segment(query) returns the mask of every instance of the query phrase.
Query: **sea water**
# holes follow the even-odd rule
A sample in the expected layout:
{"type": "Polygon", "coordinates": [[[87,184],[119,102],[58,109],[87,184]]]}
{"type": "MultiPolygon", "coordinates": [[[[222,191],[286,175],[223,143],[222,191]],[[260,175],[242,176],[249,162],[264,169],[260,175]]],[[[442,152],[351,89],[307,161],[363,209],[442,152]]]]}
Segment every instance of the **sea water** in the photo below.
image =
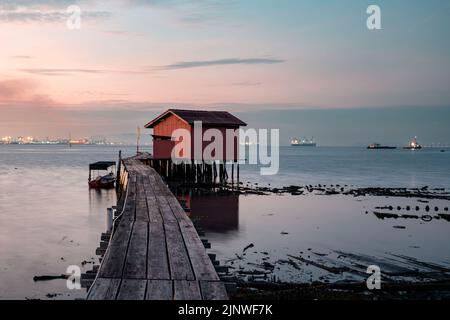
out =
{"type": "MultiPolygon", "coordinates": [[[[91,269],[93,262],[99,263],[94,251],[99,245],[101,233],[105,231],[106,209],[116,203],[114,190],[88,190],[88,163],[104,160],[117,160],[120,149],[125,157],[135,154],[135,147],[106,146],[22,145],[0,145],[0,299],[72,299],[85,297],[86,290],[67,290],[65,279],[34,283],[33,277],[37,275],[63,275],[69,265],[78,265],[85,271],[91,269]]],[[[252,195],[227,198],[219,197],[194,199],[192,215],[208,215],[204,220],[206,236],[212,245],[210,252],[216,253],[222,263],[236,258],[236,254],[242,258],[243,248],[252,243],[253,247],[245,252],[245,263],[235,262],[243,268],[261,263],[263,258],[272,263],[309,251],[332,256],[337,251],[362,253],[380,257],[392,252],[442,264],[450,263],[448,244],[450,240],[450,222],[433,220],[429,222],[413,220],[398,221],[377,219],[371,212],[378,205],[421,205],[421,212],[424,206],[415,199],[392,199],[381,197],[364,197],[360,199],[342,196],[274,196],[261,196],[252,195]],[[401,223],[406,229],[393,228],[401,223]],[[221,211],[212,208],[229,208],[221,211]]],[[[280,147],[280,172],[274,176],[259,176],[259,167],[242,165],[239,170],[242,183],[277,186],[296,185],[336,184],[357,186],[450,188],[450,151],[442,152],[438,149],[424,149],[419,151],[397,150],[368,150],[364,148],[312,147],[280,147]]],[[[283,265],[275,272],[282,281],[304,282],[322,277],[321,271],[308,267],[302,267],[298,270],[288,265],[283,265]]],[[[448,207],[448,201],[437,201],[439,208],[448,207]]]]}

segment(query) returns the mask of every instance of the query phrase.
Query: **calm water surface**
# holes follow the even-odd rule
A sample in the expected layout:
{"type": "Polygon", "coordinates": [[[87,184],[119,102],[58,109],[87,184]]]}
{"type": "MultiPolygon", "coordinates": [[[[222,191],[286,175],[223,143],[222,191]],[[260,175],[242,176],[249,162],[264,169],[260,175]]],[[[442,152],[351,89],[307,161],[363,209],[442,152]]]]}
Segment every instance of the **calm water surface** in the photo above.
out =
{"type": "Polygon", "coordinates": [[[281,147],[280,154],[280,172],[274,176],[260,176],[258,168],[254,166],[245,167],[242,171],[242,181],[255,181],[278,186],[310,184],[346,184],[364,187],[370,186],[385,187],[406,187],[429,186],[450,188],[450,149],[425,149],[413,151],[400,149],[392,150],[368,150],[364,148],[356,147],[281,147]]]}
{"type": "MultiPolygon", "coordinates": [[[[118,149],[109,147],[102,148],[91,146],[74,147],[60,146],[26,146],[0,146],[0,298],[25,299],[45,299],[47,294],[60,294],[54,298],[69,299],[85,296],[85,290],[66,290],[65,280],[57,280],[42,282],[33,282],[34,275],[63,275],[69,265],[81,266],[83,261],[99,261],[95,256],[95,249],[99,246],[101,232],[105,232],[105,209],[115,204],[116,199],[114,190],[102,191],[89,190],[87,186],[88,172],[88,163],[100,160],[117,160],[118,149]]],[[[93,265],[87,264],[83,270],[91,269],[93,265]]]]}
{"type": "MultiPolygon", "coordinates": [[[[0,146],[0,299],[48,298],[47,294],[59,294],[52,299],[71,299],[85,296],[85,290],[71,291],[66,289],[64,280],[33,282],[33,276],[64,274],[68,265],[80,265],[84,261],[98,261],[95,252],[105,228],[105,208],[115,205],[115,192],[89,190],[87,186],[88,164],[99,160],[117,160],[118,150],[122,149],[125,156],[134,154],[135,147],[67,146],[0,146]]],[[[377,205],[422,205],[415,199],[357,198],[337,196],[242,196],[238,197],[208,197],[192,198],[192,214],[202,216],[208,238],[221,261],[230,260],[241,254],[244,247],[253,242],[254,247],[246,252],[245,264],[238,261],[242,268],[261,263],[263,255],[268,255],[265,261],[272,262],[310,250],[320,254],[334,255],[337,250],[383,256],[389,252],[398,253],[442,264],[449,264],[450,223],[444,220],[425,222],[418,220],[379,220],[370,212],[377,205]],[[401,223],[406,229],[392,228],[401,223]]],[[[400,150],[369,151],[362,148],[298,148],[286,147],[281,149],[281,168],[278,176],[261,177],[257,167],[241,166],[241,181],[257,182],[261,185],[345,184],[361,186],[383,186],[408,187],[425,186],[450,188],[450,151],[426,150],[415,152],[400,150]]],[[[301,282],[320,277],[320,272],[309,267],[296,270],[288,265],[280,268],[276,273],[281,280],[301,282]]],[[[447,201],[435,202],[441,209],[448,205],[447,201]]],[[[87,264],[84,270],[90,269],[91,265],[87,264]]]]}

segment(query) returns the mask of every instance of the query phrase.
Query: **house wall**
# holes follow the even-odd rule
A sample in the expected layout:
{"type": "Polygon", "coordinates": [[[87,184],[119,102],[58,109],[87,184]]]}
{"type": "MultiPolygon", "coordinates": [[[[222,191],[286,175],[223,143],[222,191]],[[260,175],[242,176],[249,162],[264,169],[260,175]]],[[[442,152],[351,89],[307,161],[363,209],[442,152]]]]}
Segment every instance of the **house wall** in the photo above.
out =
{"type": "MultiPolygon", "coordinates": [[[[173,115],[170,115],[155,126],[153,130],[153,135],[171,137],[174,130],[181,128],[188,130],[191,134],[191,154],[190,159],[194,158],[195,143],[193,129],[190,125],[173,115]]],[[[213,158],[197,159],[195,160],[232,160],[237,161],[239,157],[238,153],[239,151],[238,138],[235,139],[234,147],[229,156],[227,156],[226,143],[226,127],[216,127],[222,134],[223,138],[222,142],[223,144],[222,157],[219,153],[213,154],[213,158]]],[[[156,139],[153,143],[153,155],[155,159],[170,159],[171,157],[172,150],[177,142],[168,140],[160,140],[156,139]]],[[[202,155],[204,149],[212,142],[206,141],[202,141],[202,155]]],[[[203,126],[203,133],[211,127],[207,126],[203,126]]],[[[229,129],[237,129],[235,128],[228,128],[229,129]]]]}
{"type": "Polygon", "coordinates": [[[170,140],[154,140],[153,145],[153,158],[156,159],[170,159],[172,150],[175,146],[175,142],[170,140]]]}
{"type": "MultiPolygon", "coordinates": [[[[173,131],[179,128],[182,128],[190,131],[190,125],[183,121],[179,118],[173,115],[169,115],[168,117],[164,119],[156,125],[153,129],[153,133],[154,135],[171,137],[173,131]]],[[[153,157],[156,159],[170,159],[172,150],[175,145],[175,141],[165,140],[159,140],[157,139],[153,141],[153,157]]]]}
{"type": "MultiPolygon", "coordinates": [[[[235,139],[234,146],[233,150],[228,153],[230,153],[228,156],[226,146],[227,148],[226,142],[227,144],[226,131],[228,129],[235,129],[237,128],[214,127],[203,126],[203,135],[206,130],[213,128],[219,130],[222,134],[223,138],[222,143],[223,148],[222,151],[222,155],[218,154],[213,154],[213,158],[205,158],[202,160],[232,160],[236,161],[240,158],[238,156],[239,150],[239,134],[235,139]]],[[[202,152],[210,144],[215,141],[202,141],[202,152]]],[[[192,155],[194,155],[194,137],[192,133],[191,137],[192,155]]]]}
{"type": "Polygon", "coordinates": [[[190,130],[190,125],[179,118],[171,114],[160,122],[154,127],[154,133],[155,135],[166,136],[171,136],[173,131],[176,129],[180,128],[184,128],[185,129],[190,130]]]}

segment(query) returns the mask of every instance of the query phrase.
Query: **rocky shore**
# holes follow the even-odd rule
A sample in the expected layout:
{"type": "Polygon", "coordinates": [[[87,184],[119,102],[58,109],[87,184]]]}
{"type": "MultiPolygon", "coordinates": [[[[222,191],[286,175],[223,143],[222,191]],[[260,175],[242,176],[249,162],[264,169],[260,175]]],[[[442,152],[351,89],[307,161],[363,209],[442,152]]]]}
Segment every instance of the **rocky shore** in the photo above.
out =
{"type": "Polygon", "coordinates": [[[268,195],[272,194],[285,195],[293,195],[297,196],[304,195],[342,195],[358,197],[370,196],[391,197],[415,198],[422,199],[433,199],[450,200],[450,193],[444,188],[431,188],[427,186],[419,188],[389,187],[359,187],[352,185],[342,185],[338,184],[324,185],[320,184],[316,185],[293,185],[281,187],[261,186],[257,183],[253,183],[249,182],[245,183],[242,182],[238,184],[222,184],[198,183],[194,184],[184,183],[173,184],[173,188],[186,189],[194,189],[205,194],[211,193],[220,194],[247,194],[268,195]]]}

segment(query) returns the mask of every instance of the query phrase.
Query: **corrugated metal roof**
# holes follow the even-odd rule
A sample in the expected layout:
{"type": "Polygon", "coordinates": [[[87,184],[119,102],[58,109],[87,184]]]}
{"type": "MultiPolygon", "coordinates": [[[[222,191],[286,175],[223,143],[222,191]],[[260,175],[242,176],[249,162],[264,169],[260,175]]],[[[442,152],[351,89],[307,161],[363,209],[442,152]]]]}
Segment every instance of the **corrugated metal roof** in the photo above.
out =
{"type": "Polygon", "coordinates": [[[219,126],[232,126],[230,127],[246,126],[247,124],[228,112],[224,111],[215,111],[193,110],[170,109],[147,124],[146,123],[145,128],[152,128],[160,121],[170,114],[174,114],[182,119],[188,123],[193,125],[195,121],[202,121],[202,125],[219,126]]]}

